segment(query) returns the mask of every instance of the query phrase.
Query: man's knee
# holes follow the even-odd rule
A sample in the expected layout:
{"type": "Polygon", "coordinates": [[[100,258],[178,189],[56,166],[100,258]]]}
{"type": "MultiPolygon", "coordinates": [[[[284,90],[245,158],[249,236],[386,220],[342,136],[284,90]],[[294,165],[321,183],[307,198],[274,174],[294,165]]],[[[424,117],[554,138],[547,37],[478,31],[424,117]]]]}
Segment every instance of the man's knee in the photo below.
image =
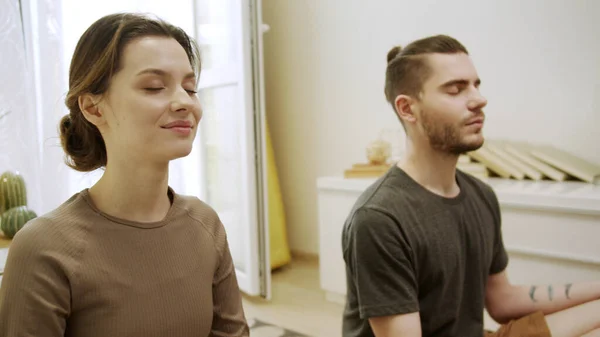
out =
{"type": "Polygon", "coordinates": [[[517,320],[514,320],[502,326],[495,332],[485,334],[486,337],[551,337],[549,329],[544,316],[541,312],[537,312],[517,320]]]}

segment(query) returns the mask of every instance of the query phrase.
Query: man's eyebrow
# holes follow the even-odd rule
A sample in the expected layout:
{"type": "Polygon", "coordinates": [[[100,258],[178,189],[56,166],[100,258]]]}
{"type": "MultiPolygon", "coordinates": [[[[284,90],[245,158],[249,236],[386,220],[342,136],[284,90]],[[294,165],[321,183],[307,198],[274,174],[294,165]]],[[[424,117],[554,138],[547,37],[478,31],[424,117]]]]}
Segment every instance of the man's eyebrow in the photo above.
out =
{"type": "MultiPolygon", "coordinates": [[[[444,88],[453,86],[457,85],[462,86],[467,86],[470,82],[469,80],[465,79],[456,79],[445,82],[439,87],[444,87],[444,88]]],[[[474,85],[477,87],[480,86],[481,82],[482,81],[478,78],[474,81],[474,85]]]]}

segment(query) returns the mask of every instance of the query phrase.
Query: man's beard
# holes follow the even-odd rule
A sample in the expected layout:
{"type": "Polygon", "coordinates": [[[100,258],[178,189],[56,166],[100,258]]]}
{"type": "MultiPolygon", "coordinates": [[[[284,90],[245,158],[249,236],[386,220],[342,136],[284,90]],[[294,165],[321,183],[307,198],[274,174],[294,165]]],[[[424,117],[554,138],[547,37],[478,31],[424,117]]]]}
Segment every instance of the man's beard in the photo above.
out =
{"type": "Polygon", "coordinates": [[[461,155],[479,149],[483,144],[483,142],[476,142],[466,143],[461,140],[460,129],[460,125],[445,124],[441,125],[431,120],[430,119],[428,113],[422,113],[423,119],[423,128],[429,140],[431,147],[436,150],[453,155],[461,155]]]}

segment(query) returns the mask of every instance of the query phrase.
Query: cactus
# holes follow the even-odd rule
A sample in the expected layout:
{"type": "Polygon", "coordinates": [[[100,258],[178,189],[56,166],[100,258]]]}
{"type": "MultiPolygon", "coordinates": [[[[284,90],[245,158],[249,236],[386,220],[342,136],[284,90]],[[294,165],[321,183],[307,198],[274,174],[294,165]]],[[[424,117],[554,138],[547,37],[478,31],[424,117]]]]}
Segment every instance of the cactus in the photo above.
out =
{"type": "Polygon", "coordinates": [[[27,199],[25,182],[22,176],[17,172],[5,171],[0,177],[0,214],[12,208],[20,206],[27,206],[27,199]]]}
{"type": "Polygon", "coordinates": [[[18,206],[8,210],[0,215],[0,228],[6,237],[12,239],[14,236],[28,221],[37,217],[36,213],[25,206],[18,206]]]}

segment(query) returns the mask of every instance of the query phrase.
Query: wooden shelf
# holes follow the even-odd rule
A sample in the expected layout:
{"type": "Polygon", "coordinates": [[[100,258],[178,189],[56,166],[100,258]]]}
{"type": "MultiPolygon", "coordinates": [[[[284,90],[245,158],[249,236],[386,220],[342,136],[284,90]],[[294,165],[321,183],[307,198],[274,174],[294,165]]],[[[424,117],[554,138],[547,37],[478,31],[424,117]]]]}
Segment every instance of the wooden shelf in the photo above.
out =
{"type": "Polygon", "coordinates": [[[0,248],[4,248],[9,247],[10,244],[12,240],[8,238],[1,232],[0,233],[0,248]]]}

